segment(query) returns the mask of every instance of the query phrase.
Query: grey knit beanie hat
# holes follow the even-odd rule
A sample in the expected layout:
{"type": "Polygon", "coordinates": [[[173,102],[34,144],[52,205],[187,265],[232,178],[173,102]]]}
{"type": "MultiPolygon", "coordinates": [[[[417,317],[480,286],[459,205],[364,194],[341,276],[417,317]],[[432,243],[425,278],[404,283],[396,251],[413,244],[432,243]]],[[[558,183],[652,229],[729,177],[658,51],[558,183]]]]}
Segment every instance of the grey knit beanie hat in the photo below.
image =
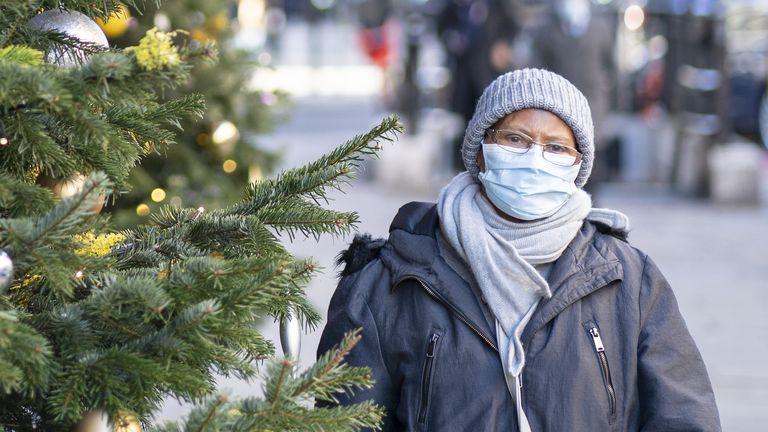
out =
{"type": "Polygon", "coordinates": [[[536,108],[546,110],[555,114],[570,127],[576,140],[577,147],[582,155],[581,167],[575,182],[576,186],[580,188],[586,183],[592,169],[594,153],[594,131],[590,108],[587,99],[576,87],[563,77],[550,71],[539,69],[520,69],[501,75],[486,88],[478,101],[475,112],[466,129],[461,152],[465,167],[477,182],[479,170],[477,156],[485,131],[509,113],[528,108],[536,108]]]}

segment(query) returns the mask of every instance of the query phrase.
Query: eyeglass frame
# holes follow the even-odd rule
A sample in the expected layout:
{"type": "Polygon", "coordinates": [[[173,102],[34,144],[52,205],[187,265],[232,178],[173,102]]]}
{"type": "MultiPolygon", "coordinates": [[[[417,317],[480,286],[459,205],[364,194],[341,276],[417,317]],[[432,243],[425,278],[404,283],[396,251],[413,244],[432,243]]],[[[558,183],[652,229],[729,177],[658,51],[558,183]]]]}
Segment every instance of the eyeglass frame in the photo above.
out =
{"type": "MultiPolygon", "coordinates": [[[[526,154],[533,146],[535,144],[542,147],[542,156],[549,162],[561,166],[573,166],[578,164],[582,161],[583,155],[578,149],[562,143],[540,143],[521,131],[514,129],[504,129],[488,128],[486,131],[486,136],[490,137],[493,141],[498,141],[496,138],[496,132],[503,131],[511,131],[521,136],[528,143],[528,147],[523,152],[518,152],[511,150],[509,151],[516,154],[526,154]],[[573,164],[567,165],[562,165],[547,159],[545,155],[547,147],[554,145],[561,146],[577,152],[573,164]]],[[[495,143],[502,147],[512,147],[508,145],[495,143]]]]}

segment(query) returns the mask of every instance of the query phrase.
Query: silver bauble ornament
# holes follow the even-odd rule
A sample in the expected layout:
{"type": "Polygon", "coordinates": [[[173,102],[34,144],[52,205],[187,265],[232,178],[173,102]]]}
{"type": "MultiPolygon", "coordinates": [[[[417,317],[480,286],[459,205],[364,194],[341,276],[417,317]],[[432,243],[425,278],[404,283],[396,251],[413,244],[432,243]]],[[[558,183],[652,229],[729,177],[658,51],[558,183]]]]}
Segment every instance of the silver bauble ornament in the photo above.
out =
{"type": "MultiPolygon", "coordinates": [[[[34,16],[29,22],[30,26],[46,30],[53,30],[64,33],[81,41],[108,48],[109,44],[106,36],[97,23],[87,16],[79,12],[59,9],[51,9],[34,16]]],[[[46,60],[50,63],[65,66],[71,66],[82,63],[87,57],[85,53],[79,52],[75,55],[69,50],[60,47],[51,49],[47,54],[46,60]]]]}
{"type": "Polygon", "coordinates": [[[0,250],[0,294],[4,293],[7,288],[10,284],[13,279],[14,267],[13,261],[9,255],[4,251],[0,250]]]}
{"type": "Polygon", "coordinates": [[[294,360],[298,360],[301,346],[301,335],[300,322],[293,312],[280,321],[280,339],[283,352],[285,356],[294,360]]]}

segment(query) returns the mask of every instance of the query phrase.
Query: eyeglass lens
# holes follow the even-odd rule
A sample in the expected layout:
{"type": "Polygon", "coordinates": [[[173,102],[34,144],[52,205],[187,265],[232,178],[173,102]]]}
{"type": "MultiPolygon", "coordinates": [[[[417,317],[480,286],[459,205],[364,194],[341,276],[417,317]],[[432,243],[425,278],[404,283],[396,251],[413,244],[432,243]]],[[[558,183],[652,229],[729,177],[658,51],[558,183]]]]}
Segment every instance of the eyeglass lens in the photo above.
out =
{"type": "Polygon", "coordinates": [[[579,160],[579,153],[573,148],[561,143],[539,143],[521,132],[513,130],[495,130],[491,129],[491,138],[504,149],[516,153],[525,153],[535,144],[542,146],[544,159],[556,165],[569,166],[573,165],[579,160]]]}

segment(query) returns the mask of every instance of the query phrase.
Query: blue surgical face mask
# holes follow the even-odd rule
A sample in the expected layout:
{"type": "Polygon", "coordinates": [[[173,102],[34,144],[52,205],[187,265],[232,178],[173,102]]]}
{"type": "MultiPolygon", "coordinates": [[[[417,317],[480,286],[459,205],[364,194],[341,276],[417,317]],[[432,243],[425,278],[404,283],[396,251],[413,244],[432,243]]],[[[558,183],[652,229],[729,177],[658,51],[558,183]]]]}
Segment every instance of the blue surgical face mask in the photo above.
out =
{"type": "Polygon", "coordinates": [[[550,216],[562,207],[576,190],[575,181],[580,169],[580,164],[566,167],[555,165],[543,158],[541,146],[535,146],[522,154],[511,152],[496,144],[488,144],[482,143],[485,170],[478,175],[488,197],[495,206],[506,214],[522,220],[534,220],[550,216]]]}

